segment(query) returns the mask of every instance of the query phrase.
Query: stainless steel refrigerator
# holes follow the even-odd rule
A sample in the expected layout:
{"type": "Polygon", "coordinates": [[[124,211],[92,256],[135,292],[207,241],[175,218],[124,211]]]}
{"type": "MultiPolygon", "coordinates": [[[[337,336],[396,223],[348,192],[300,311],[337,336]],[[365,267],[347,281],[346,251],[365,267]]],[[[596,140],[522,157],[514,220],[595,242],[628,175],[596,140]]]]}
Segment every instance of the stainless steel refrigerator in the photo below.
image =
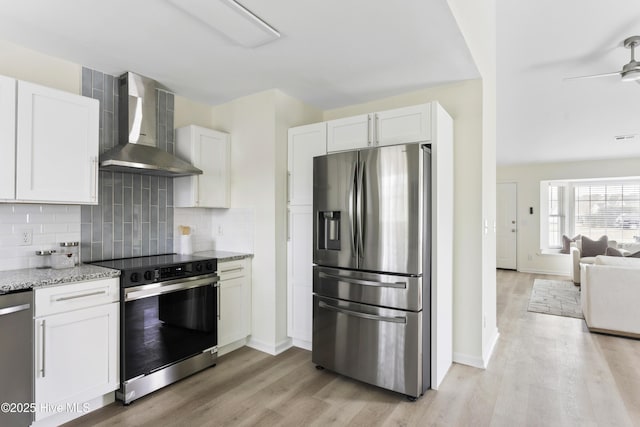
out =
{"type": "Polygon", "coordinates": [[[312,360],[316,365],[356,379],[417,398],[430,388],[430,297],[431,155],[430,148],[423,144],[407,144],[336,153],[314,158],[313,171],[313,233],[313,321],[312,360]]]}

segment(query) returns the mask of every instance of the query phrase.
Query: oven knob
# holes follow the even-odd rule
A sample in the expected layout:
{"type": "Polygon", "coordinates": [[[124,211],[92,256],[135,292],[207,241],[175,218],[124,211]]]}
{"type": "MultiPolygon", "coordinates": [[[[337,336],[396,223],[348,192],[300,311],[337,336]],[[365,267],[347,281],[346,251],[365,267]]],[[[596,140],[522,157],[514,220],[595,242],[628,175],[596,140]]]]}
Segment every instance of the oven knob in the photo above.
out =
{"type": "Polygon", "coordinates": [[[214,269],[213,264],[212,262],[208,262],[207,261],[206,266],[207,271],[213,271],[214,269]]]}
{"type": "Polygon", "coordinates": [[[202,264],[198,263],[196,264],[195,265],[195,269],[197,272],[201,272],[202,270],[202,264]]]}
{"type": "Polygon", "coordinates": [[[153,272],[149,270],[147,271],[145,271],[144,276],[145,280],[152,280],[153,278],[153,272]]]}
{"type": "Polygon", "coordinates": [[[139,280],[139,273],[135,272],[131,274],[130,279],[131,282],[138,282],[139,280]]]}

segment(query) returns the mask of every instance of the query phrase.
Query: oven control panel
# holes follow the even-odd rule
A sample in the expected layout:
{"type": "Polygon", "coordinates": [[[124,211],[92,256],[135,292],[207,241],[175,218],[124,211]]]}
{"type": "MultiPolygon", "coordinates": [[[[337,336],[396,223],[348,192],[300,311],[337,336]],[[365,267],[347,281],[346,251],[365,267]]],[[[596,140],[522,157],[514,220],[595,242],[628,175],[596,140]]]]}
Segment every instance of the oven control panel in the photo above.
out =
{"type": "Polygon", "coordinates": [[[202,261],[194,261],[165,266],[153,267],[144,267],[123,271],[121,277],[121,281],[124,287],[128,287],[167,281],[207,274],[215,273],[217,268],[216,260],[204,260],[202,261]]]}

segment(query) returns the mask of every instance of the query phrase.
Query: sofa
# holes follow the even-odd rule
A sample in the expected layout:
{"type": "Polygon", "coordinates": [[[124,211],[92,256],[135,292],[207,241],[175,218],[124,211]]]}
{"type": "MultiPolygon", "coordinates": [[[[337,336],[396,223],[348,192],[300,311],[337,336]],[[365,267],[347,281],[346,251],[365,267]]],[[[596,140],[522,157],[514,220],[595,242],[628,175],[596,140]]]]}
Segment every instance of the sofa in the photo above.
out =
{"type": "Polygon", "coordinates": [[[640,300],[640,258],[601,256],[596,256],[593,264],[581,264],[581,304],[584,317],[590,331],[607,333],[640,338],[640,317],[638,313],[638,304],[640,300]]]}
{"type": "MultiPolygon", "coordinates": [[[[577,239],[574,245],[570,247],[571,260],[572,264],[572,276],[573,282],[578,286],[581,282],[581,275],[580,264],[593,264],[597,255],[606,255],[606,250],[602,250],[600,253],[594,254],[592,253],[585,255],[582,250],[582,239],[577,239]]],[[[604,248],[609,247],[615,249],[617,248],[617,242],[614,240],[608,240],[604,248]]],[[[623,255],[627,255],[627,251],[623,251],[623,255]]]]}

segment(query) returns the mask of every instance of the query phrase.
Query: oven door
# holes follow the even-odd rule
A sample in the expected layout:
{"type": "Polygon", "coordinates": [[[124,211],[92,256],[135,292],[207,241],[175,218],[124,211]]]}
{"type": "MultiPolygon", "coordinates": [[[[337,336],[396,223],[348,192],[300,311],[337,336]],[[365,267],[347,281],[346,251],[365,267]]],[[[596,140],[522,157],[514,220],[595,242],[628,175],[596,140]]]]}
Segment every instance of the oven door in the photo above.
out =
{"type": "Polygon", "coordinates": [[[122,382],[144,375],[152,373],[167,366],[203,352],[217,346],[217,288],[218,277],[213,274],[123,289],[123,305],[121,331],[122,358],[121,375],[122,382]]]}

